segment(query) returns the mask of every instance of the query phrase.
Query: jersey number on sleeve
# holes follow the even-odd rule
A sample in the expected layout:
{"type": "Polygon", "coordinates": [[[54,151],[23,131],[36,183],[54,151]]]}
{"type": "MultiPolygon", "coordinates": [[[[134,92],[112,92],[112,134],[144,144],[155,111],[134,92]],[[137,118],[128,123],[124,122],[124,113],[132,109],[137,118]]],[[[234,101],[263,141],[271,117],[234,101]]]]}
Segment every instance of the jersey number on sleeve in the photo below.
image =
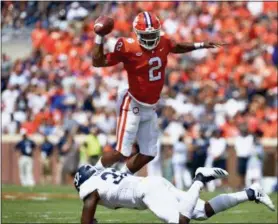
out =
{"type": "Polygon", "coordinates": [[[120,51],[122,46],[123,46],[123,42],[118,42],[116,46],[116,50],[119,51],[120,51]]]}
{"type": "Polygon", "coordinates": [[[118,174],[117,175],[116,170],[111,170],[114,172],[104,172],[101,176],[101,177],[103,180],[107,180],[109,175],[110,176],[112,177],[114,181],[112,182],[115,184],[119,184],[123,179],[123,178],[127,176],[127,174],[125,173],[118,174]]]}
{"type": "Polygon", "coordinates": [[[158,70],[156,75],[155,76],[155,71],[160,69],[162,65],[161,59],[158,57],[152,57],[154,58],[150,58],[149,63],[150,66],[154,66],[150,68],[149,73],[149,81],[156,81],[161,79],[161,72],[159,71],[158,70]],[[155,65],[156,64],[158,65],[155,65]]]}

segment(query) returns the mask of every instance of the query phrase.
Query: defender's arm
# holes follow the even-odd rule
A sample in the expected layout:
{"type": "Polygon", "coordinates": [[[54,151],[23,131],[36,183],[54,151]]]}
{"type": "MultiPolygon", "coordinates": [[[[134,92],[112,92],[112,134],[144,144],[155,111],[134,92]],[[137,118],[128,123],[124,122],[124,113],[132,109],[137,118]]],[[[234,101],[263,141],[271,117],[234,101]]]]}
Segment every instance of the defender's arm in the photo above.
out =
{"type": "Polygon", "coordinates": [[[177,54],[190,52],[198,49],[202,49],[207,48],[205,49],[211,48],[215,48],[220,47],[226,45],[225,43],[206,42],[205,42],[202,42],[198,43],[176,43],[174,47],[172,48],[171,53],[175,53],[177,54]]]}
{"type": "Polygon", "coordinates": [[[95,191],[90,194],[83,200],[84,202],[81,219],[81,223],[84,224],[91,224],[96,222],[96,220],[94,218],[94,217],[98,202],[100,199],[99,195],[98,195],[97,191],[95,191]]]}

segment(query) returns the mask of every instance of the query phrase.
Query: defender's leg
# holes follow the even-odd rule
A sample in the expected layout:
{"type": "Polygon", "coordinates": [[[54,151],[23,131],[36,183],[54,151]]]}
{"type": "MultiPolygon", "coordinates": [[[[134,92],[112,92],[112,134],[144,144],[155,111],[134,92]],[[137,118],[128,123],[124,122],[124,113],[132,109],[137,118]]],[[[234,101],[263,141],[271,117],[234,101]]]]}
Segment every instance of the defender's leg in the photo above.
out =
{"type": "Polygon", "coordinates": [[[254,184],[249,187],[244,191],[234,193],[226,194],[222,194],[217,196],[206,202],[200,199],[198,201],[194,210],[192,218],[198,220],[204,220],[214,215],[236,206],[244,202],[249,201],[254,201],[258,203],[261,203],[268,207],[271,211],[275,211],[275,208],[271,200],[268,195],[264,193],[264,192],[259,184],[254,184]]]}
{"type": "Polygon", "coordinates": [[[176,223],[183,224],[188,223],[187,218],[180,214],[179,209],[179,202],[176,198],[173,192],[169,191],[169,187],[165,183],[165,179],[164,179],[160,177],[156,177],[152,176],[153,177],[146,177],[144,181],[145,181],[144,186],[145,191],[143,199],[142,199],[144,203],[158,218],[167,223],[176,223]]]}

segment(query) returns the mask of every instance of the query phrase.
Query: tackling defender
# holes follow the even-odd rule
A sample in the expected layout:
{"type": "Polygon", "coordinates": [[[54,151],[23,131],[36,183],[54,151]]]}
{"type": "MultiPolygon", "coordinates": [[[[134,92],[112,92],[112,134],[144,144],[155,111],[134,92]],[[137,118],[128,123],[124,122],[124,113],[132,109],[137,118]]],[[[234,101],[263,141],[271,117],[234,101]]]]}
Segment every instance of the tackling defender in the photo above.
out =
{"type": "Polygon", "coordinates": [[[204,220],[218,213],[226,210],[248,200],[266,205],[270,210],[274,211],[275,207],[267,194],[266,195],[258,184],[254,184],[249,188],[241,192],[219,195],[206,202],[199,198],[199,193],[205,183],[218,178],[223,178],[229,175],[226,170],[218,168],[198,168],[195,175],[194,182],[188,191],[184,192],[176,188],[168,181],[161,177],[138,177],[109,168],[101,171],[90,165],[83,165],[78,170],[74,179],[74,184],[78,192],[80,197],[84,202],[81,220],[81,224],[88,224],[97,223],[94,219],[97,203],[111,209],[126,208],[142,210],[149,208],[158,218],[167,223],[173,223],[186,224],[190,222],[190,219],[204,220]]]}
{"type": "MultiPolygon", "coordinates": [[[[167,57],[169,53],[179,54],[190,52],[197,49],[209,48],[213,48],[225,45],[220,43],[205,42],[199,43],[176,43],[161,33],[161,25],[159,19],[153,14],[149,12],[141,12],[136,17],[133,23],[133,28],[135,35],[130,38],[119,38],[117,42],[113,53],[104,54],[103,47],[104,37],[99,35],[96,36],[93,54],[93,66],[100,67],[113,66],[121,62],[123,63],[128,75],[128,80],[129,88],[119,94],[119,99],[117,105],[117,145],[116,150],[103,156],[96,165],[96,168],[101,170],[113,164],[130,156],[133,143],[137,136],[140,152],[129,159],[122,170],[131,174],[135,173],[156,156],[157,152],[158,131],[157,116],[155,111],[155,107],[159,99],[164,84],[165,74],[165,68],[167,64],[167,57]]],[[[104,23],[98,22],[101,17],[96,22],[95,29],[104,27],[104,23]]]]}

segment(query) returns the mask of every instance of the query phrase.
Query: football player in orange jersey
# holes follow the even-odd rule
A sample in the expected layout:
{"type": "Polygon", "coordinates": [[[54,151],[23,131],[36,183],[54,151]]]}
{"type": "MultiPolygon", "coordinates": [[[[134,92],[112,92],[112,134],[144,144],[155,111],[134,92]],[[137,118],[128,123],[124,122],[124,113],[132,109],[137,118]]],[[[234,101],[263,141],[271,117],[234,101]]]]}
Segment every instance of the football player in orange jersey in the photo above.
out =
{"type": "Polygon", "coordinates": [[[152,13],[144,11],[138,14],[133,23],[133,30],[136,37],[126,38],[119,38],[117,42],[113,53],[104,54],[103,49],[104,36],[96,35],[95,46],[93,52],[93,66],[100,67],[112,66],[122,62],[127,72],[129,88],[119,94],[117,105],[117,145],[116,150],[101,157],[96,166],[97,169],[103,169],[112,165],[116,162],[126,158],[130,156],[132,149],[132,145],[137,138],[140,150],[140,152],[128,159],[122,171],[133,174],[139,170],[157,155],[158,128],[157,115],[155,111],[155,107],[159,99],[164,84],[165,74],[165,68],[167,64],[167,57],[169,53],[186,53],[197,49],[218,47],[224,45],[221,43],[203,42],[199,43],[176,43],[161,33],[161,25],[159,19],[152,13]]]}

